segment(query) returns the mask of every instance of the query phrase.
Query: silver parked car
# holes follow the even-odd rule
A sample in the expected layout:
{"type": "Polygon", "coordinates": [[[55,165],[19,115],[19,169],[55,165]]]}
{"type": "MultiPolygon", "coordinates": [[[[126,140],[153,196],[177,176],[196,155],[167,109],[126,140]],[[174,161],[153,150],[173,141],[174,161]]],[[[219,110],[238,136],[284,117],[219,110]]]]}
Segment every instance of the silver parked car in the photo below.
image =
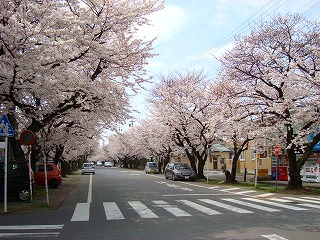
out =
{"type": "Polygon", "coordinates": [[[152,173],[153,173],[157,174],[158,172],[158,167],[157,163],[153,162],[147,162],[145,165],[145,171],[147,174],[152,173]]]}
{"type": "Polygon", "coordinates": [[[168,163],[164,171],[164,174],[166,179],[171,178],[173,181],[178,180],[189,180],[194,181],[197,179],[197,175],[196,174],[191,168],[188,164],[182,163],[175,163],[171,162],[169,163],[168,163]]]}
{"type": "Polygon", "coordinates": [[[107,161],[104,163],[104,167],[113,167],[114,165],[114,163],[110,161],[107,161]]]}
{"type": "Polygon", "coordinates": [[[82,175],[87,174],[95,174],[95,171],[94,164],[90,163],[83,163],[82,170],[82,175]]]}

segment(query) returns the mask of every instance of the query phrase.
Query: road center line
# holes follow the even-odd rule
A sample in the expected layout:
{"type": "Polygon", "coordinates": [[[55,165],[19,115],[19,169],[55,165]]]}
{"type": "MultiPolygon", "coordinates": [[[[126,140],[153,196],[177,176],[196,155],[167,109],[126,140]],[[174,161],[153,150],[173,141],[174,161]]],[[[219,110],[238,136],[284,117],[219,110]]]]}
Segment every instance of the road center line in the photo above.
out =
{"type": "Polygon", "coordinates": [[[92,176],[93,176],[91,173],[89,183],[88,195],[87,199],[87,203],[91,203],[92,201],[92,176]]]}

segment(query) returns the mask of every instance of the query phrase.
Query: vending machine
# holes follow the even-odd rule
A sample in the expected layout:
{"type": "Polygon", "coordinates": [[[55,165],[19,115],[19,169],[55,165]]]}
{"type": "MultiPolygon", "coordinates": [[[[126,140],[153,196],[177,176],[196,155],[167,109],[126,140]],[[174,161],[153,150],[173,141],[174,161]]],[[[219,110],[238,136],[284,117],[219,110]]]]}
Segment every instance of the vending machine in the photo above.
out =
{"type": "MultiPolygon", "coordinates": [[[[301,169],[300,174],[302,181],[307,182],[312,182],[319,183],[320,177],[319,171],[320,163],[320,157],[319,153],[313,153],[307,160],[301,169]]],[[[299,157],[298,155],[297,157],[299,157]]]]}
{"type": "Polygon", "coordinates": [[[272,156],[272,163],[271,172],[272,180],[288,181],[288,171],[289,169],[288,164],[288,160],[287,155],[280,155],[278,156],[272,156]]]}

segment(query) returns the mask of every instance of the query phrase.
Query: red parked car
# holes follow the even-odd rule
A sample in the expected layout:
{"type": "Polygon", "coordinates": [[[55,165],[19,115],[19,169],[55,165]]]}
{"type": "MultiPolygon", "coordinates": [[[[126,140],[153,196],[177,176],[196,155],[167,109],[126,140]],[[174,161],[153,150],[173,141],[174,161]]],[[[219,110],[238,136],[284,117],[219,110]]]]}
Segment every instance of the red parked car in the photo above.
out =
{"type": "MultiPolygon", "coordinates": [[[[62,182],[61,170],[59,168],[56,164],[52,163],[47,163],[47,180],[49,188],[51,188],[56,189],[62,182]]],[[[39,163],[36,165],[36,169],[35,180],[37,186],[44,186],[45,184],[45,178],[44,165],[43,163],[39,163]]]]}

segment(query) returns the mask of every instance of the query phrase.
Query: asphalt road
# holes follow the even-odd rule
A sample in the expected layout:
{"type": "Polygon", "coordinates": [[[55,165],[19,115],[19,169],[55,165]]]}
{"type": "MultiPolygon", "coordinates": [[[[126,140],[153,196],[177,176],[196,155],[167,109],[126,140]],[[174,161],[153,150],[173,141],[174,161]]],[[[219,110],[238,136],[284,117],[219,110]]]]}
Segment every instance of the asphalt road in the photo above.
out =
{"type": "Polygon", "coordinates": [[[262,192],[256,192],[249,188],[239,188],[224,186],[210,186],[203,183],[165,180],[163,175],[149,175],[144,172],[115,168],[96,167],[96,175],[82,175],[79,185],[69,196],[60,208],[51,212],[36,213],[1,216],[0,223],[0,239],[108,239],[112,240],[121,239],[132,240],[149,239],[158,240],[168,239],[173,240],[200,239],[241,240],[248,239],[299,240],[318,239],[320,230],[320,196],[293,196],[273,194],[266,194],[262,192]]]}

